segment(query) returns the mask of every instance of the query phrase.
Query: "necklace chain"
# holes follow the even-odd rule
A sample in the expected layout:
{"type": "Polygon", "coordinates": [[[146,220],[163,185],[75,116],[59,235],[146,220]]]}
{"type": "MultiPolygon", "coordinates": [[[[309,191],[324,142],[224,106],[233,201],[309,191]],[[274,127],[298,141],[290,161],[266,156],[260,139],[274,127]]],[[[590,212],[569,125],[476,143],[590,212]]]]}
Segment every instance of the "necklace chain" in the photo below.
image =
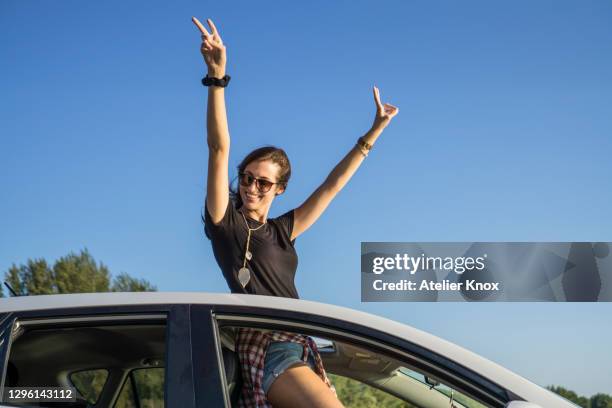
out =
{"type": "Polygon", "coordinates": [[[249,225],[243,212],[242,211],[240,212],[242,216],[246,226],[249,231],[255,231],[259,229],[265,225],[265,222],[261,225],[256,228],[251,228],[249,225]]]}
{"type": "Polygon", "coordinates": [[[252,257],[252,254],[249,252],[251,233],[258,230],[266,224],[265,222],[261,225],[256,228],[251,228],[248,223],[246,218],[243,212],[241,212],[244,221],[248,231],[244,257],[243,266],[239,272],[239,280],[244,288],[250,279],[250,271],[246,268],[247,258],[249,261],[252,257]],[[245,276],[244,277],[244,282],[240,275],[244,272],[245,276]]]}

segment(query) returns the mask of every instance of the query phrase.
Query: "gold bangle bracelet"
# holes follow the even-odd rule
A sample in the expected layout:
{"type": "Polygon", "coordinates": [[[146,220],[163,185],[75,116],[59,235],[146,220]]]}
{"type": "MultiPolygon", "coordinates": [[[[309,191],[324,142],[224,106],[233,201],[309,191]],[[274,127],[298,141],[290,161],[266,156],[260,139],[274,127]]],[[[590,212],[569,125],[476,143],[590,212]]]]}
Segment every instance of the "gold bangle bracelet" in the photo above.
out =
{"type": "Polygon", "coordinates": [[[357,147],[358,150],[363,156],[365,159],[368,155],[368,150],[363,149],[361,145],[357,144],[354,146],[357,147]]]}
{"type": "Polygon", "coordinates": [[[358,140],[358,145],[364,149],[370,151],[373,146],[365,141],[362,136],[358,140]]]}

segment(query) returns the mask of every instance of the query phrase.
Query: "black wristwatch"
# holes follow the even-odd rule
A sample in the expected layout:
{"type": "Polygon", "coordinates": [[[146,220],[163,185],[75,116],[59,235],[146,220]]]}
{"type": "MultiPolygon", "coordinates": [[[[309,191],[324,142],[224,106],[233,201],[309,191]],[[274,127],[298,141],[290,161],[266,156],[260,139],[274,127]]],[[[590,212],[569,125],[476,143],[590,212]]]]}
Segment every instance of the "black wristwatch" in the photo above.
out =
{"type": "Polygon", "coordinates": [[[228,85],[231,78],[229,75],[226,75],[222,78],[209,77],[207,74],[202,80],[202,84],[207,87],[212,86],[225,87],[228,85]]]}

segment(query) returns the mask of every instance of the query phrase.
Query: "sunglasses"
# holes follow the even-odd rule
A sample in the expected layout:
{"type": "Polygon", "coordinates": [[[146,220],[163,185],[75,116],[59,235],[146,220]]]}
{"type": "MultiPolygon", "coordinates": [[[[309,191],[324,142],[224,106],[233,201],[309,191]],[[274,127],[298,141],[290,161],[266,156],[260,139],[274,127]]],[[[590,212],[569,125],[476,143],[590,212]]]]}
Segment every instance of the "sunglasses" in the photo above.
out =
{"type": "Polygon", "coordinates": [[[239,173],[239,182],[241,186],[247,187],[251,186],[254,182],[259,192],[263,193],[267,193],[271,188],[275,184],[280,184],[269,181],[265,179],[257,178],[249,174],[245,173],[239,173]]]}

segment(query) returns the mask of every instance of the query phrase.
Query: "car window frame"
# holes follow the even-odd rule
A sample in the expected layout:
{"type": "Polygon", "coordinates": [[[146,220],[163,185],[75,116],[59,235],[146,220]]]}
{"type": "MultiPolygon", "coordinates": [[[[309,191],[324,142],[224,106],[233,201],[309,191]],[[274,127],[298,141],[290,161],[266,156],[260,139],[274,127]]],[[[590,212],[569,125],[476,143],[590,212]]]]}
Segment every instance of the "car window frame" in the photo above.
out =
{"type": "MultiPolygon", "coordinates": [[[[95,318],[100,322],[121,316],[127,321],[135,317],[156,314],[163,314],[165,318],[166,336],[164,403],[165,407],[179,406],[187,408],[194,408],[196,390],[194,386],[192,357],[193,353],[192,346],[190,304],[154,304],[150,305],[120,305],[34,310],[9,312],[0,323],[0,334],[7,336],[22,322],[36,320],[47,321],[48,323],[78,319],[95,318]]],[[[10,353],[12,338],[0,349],[0,401],[2,401],[8,360],[10,353]]],[[[222,391],[218,388],[215,394],[207,396],[209,402],[222,399],[222,391]]],[[[212,336],[206,327],[199,331],[204,335],[212,336]]],[[[214,387],[207,386],[207,390],[214,390],[214,387]]]]}
{"type": "MultiPolygon", "coordinates": [[[[301,312],[245,306],[227,306],[218,306],[212,313],[215,337],[219,338],[219,329],[224,326],[275,329],[287,330],[330,339],[335,339],[374,351],[388,356],[428,374],[432,377],[488,406],[503,408],[509,401],[522,399],[495,383],[483,377],[476,372],[447,358],[408,341],[374,329],[369,327],[328,317],[301,312]]],[[[230,401],[221,358],[222,384],[225,399],[230,401]]],[[[220,341],[216,341],[217,355],[222,356],[220,341]]],[[[230,407],[228,402],[225,407],[230,407]]]]}
{"type": "Polygon", "coordinates": [[[192,348],[193,358],[193,376],[195,391],[195,407],[204,408],[212,406],[219,407],[231,407],[226,385],[225,373],[221,351],[217,346],[219,339],[219,335],[214,317],[215,310],[219,306],[215,305],[192,304],[190,312],[191,323],[191,342],[198,346],[192,348]]]}

